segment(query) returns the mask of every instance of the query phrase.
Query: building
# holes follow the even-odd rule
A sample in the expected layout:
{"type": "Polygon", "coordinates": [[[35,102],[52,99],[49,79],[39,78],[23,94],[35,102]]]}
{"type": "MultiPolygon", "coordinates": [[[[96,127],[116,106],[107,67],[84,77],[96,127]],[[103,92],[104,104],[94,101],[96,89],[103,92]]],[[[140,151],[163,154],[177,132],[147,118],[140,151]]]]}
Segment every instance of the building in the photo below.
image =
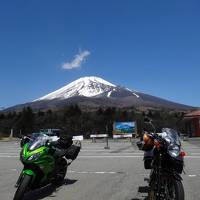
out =
{"type": "Polygon", "coordinates": [[[186,114],[184,117],[186,132],[187,133],[189,137],[200,137],[200,110],[197,110],[186,114]]]}

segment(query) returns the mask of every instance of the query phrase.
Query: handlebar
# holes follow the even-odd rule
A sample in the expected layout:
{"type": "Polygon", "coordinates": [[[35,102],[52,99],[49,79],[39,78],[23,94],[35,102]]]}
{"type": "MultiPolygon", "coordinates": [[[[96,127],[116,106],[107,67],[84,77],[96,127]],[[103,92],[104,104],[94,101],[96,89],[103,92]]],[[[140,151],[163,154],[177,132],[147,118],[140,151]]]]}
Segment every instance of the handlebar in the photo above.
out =
{"type": "Polygon", "coordinates": [[[144,133],[147,134],[151,139],[139,141],[136,143],[140,151],[141,150],[148,151],[152,149],[154,148],[152,147],[157,147],[155,148],[160,149],[160,147],[165,147],[166,142],[162,136],[158,135],[160,134],[149,132],[151,133],[144,133]],[[150,141],[152,142],[147,142],[150,141]]]}

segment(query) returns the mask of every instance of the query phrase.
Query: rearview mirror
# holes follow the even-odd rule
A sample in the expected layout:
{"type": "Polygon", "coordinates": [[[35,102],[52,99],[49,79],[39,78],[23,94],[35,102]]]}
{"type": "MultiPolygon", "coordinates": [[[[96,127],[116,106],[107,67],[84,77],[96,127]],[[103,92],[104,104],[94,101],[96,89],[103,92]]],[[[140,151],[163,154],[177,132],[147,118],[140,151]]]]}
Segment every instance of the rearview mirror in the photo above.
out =
{"type": "Polygon", "coordinates": [[[25,136],[23,136],[20,142],[21,149],[26,143],[28,143],[30,140],[30,138],[25,136]]]}

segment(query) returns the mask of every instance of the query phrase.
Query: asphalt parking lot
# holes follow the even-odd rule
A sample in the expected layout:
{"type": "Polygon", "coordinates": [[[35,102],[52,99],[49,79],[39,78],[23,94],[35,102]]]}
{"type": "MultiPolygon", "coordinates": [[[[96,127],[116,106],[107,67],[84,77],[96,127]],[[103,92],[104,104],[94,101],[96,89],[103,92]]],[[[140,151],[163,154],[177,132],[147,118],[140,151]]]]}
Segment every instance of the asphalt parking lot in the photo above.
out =
{"type": "MultiPolygon", "coordinates": [[[[40,199],[49,200],[100,200],[144,200],[147,196],[147,184],[143,179],[148,176],[149,171],[143,169],[142,152],[137,149],[137,147],[129,142],[119,142],[109,141],[110,149],[104,149],[105,143],[102,142],[92,143],[88,141],[82,143],[82,149],[77,160],[76,159],[68,169],[68,171],[65,182],[62,186],[55,188],[50,185],[46,187],[27,194],[25,199],[34,200],[40,199]]],[[[0,200],[12,200],[15,190],[14,186],[16,181],[22,168],[19,158],[20,147],[18,142],[0,142],[0,200]]],[[[182,174],[185,191],[186,200],[196,200],[200,199],[200,192],[199,188],[200,184],[200,140],[183,141],[183,147],[187,154],[185,161],[185,170],[186,174],[182,174]]]]}

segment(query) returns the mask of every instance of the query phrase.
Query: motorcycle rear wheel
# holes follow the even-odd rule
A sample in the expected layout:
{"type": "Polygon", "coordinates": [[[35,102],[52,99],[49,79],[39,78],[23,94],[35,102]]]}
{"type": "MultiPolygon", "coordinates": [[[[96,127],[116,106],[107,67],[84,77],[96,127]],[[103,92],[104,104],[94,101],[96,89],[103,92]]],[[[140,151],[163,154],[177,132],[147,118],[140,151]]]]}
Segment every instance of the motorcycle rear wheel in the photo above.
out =
{"type": "Polygon", "coordinates": [[[27,175],[23,175],[25,176],[23,177],[21,182],[18,187],[16,193],[15,191],[14,199],[12,200],[22,200],[24,196],[24,195],[28,188],[31,180],[31,176],[27,175]]]}

